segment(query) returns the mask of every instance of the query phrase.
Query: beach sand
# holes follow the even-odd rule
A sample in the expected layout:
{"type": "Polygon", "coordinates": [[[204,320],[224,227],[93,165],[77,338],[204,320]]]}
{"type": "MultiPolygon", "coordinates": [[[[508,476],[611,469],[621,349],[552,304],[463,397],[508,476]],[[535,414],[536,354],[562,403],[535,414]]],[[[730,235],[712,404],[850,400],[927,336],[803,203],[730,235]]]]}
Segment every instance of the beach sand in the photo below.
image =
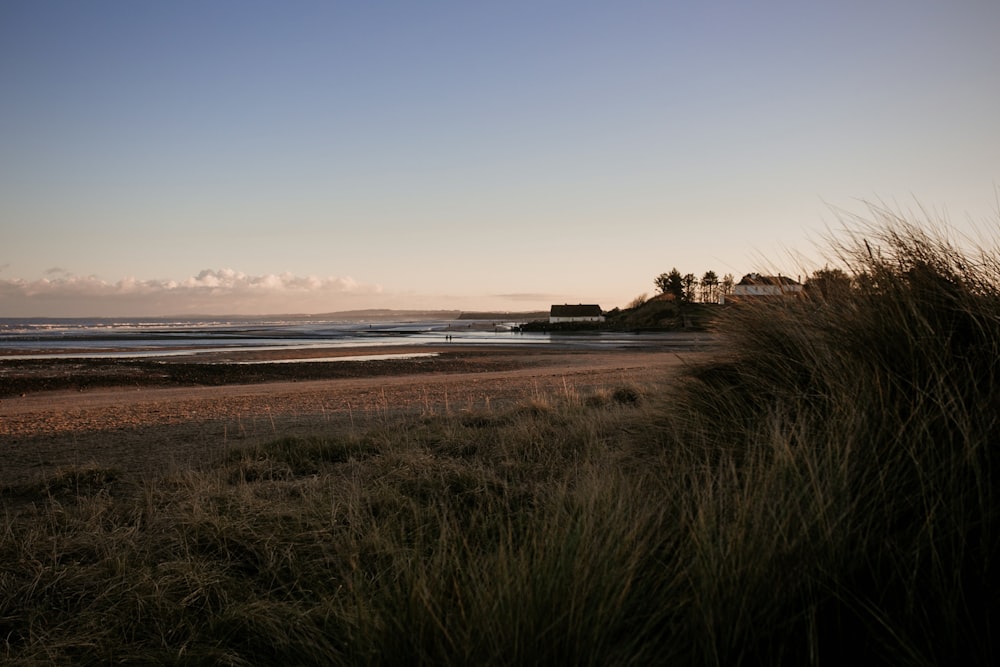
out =
{"type": "MultiPolygon", "coordinates": [[[[1,487],[30,482],[69,466],[110,467],[129,475],[153,475],[198,464],[229,449],[289,435],[320,434],[335,427],[367,428],[408,414],[429,415],[500,409],[521,402],[570,395],[587,395],[626,386],[649,387],[666,381],[685,365],[704,357],[708,352],[649,350],[557,350],[508,347],[398,347],[373,349],[367,348],[329,350],[325,355],[438,353],[436,357],[400,360],[234,365],[252,358],[200,359],[177,377],[163,378],[97,362],[46,362],[2,368],[8,388],[28,376],[49,376],[46,382],[0,399],[1,487]]],[[[257,361],[300,355],[301,351],[252,352],[257,361]]]]}

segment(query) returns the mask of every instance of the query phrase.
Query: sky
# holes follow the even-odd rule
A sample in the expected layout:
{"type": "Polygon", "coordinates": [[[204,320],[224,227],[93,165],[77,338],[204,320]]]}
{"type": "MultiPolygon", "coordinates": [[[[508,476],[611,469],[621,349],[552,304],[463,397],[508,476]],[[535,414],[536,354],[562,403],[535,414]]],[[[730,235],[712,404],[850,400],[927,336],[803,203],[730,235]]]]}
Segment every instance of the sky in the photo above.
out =
{"type": "Polygon", "coordinates": [[[0,317],[314,313],[370,308],[531,311],[557,303],[598,303],[607,310],[654,290],[653,278],[665,271],[740,275],[761,268],[792,275],[822,263],[822,238],[843,223],[839,210],[864,212],[865,202],[884,202],[903,211],[925,206],[956,227],[997,227],[1000,174],[1000,4],[996,0],[664,1],[341,1],[171,0],[167,2],[0,0],[0,317]]]}

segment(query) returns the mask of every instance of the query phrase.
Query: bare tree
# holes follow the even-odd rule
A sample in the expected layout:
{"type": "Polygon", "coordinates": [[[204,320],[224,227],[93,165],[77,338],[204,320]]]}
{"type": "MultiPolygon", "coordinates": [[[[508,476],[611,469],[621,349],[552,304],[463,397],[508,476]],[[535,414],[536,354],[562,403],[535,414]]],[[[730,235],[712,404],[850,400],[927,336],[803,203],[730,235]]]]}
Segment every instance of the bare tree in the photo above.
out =
{"type": "Polygon", "coordinates": [[[637,308],[645,304],[648,299],[648,294],[644,293],[637,296],[626,306],[626,310],[629,310],[637,308]]]}
{"type": "Polygon", "coordinates": [[[721,288],[721,297],[727,296],[733,293],[733,289],[735,284],[734,276],[730,273],[724,275],[720,286],[721,288]]]}

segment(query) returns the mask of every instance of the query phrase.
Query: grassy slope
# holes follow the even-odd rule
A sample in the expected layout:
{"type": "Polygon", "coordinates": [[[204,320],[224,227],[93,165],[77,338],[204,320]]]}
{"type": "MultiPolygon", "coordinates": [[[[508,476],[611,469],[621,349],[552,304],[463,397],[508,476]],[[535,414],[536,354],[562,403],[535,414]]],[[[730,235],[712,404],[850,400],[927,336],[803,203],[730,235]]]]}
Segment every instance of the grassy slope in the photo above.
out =
{"type": "Polygon", "coordinates": [[[0,657],[12,663],[415,664],[873,664],[991,663],[996,659],[991,630],[996,623],[998,530],[991,457],[997,438],[1000,295],[996,259],[968,256],[879,211],[880,221],[839,250],[862,286],[848,298],[731,309],[721,324],[733,353],[672,387],[616,387],[591,395],[542,396],[515,411],[421,417],[237,451],[204,469],[135,484],[104,470],[73,469],[35,489],[18,489],[0,536],[0,657]]]}

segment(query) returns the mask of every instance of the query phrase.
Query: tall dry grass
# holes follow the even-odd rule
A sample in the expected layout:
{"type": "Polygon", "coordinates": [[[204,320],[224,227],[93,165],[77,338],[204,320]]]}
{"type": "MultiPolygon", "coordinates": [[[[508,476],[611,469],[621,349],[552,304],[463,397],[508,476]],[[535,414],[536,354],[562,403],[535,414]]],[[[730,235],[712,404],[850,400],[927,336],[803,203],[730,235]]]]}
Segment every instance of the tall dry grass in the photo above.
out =
{"type": "Polygon", "coordinates": [[[856,227],[834,250],[855,280],[850,293],[736,309],[722,322],[731,358],[698,370],[671,410],[668,425],[687,456],[692,481],[691,540],[703,546],[695,563],[707,613],[697,633],[706,640],[704,655],[715,653],[723,663],[763,652],[769,662],[778,651],[796,661],[880,660],[896,664],[989,664],[996,658],[991,631],[996,622],[998,530],[992,455],[998,443],[1000,348],[1000,270],[995,253],[962,251],[940,231],[873,207],[871,221],[856,227]]]}
{"type": "Polygon", "coordinates": [[[31,487],[4,490],[5,520],[0,527],[0,659],[11,664],[683,664],[991,664],[996,658],[991,632],[996,622],[998,533],[992,453],[997,441],[1000,296],[996,256],[963,252],[923,228],[879,210],[836,249],[857,284],[849,293],[729,309],[719,326],[726,344],[718,359],[670,386],[637,388],[616,385],[588,395],[568,388],[518,407],[395,419],[383,412],[350,428],[233,450],[202,468],[136,482],[112,470],[75,468],[31,487]]]}
{"type": "Polygon", "coordinates": [[[661,510],[649,506],[627,469],[629,434],[643,409],[643,394],[633,387],[615,386],[587,395],[567,387],[518,408],[392,419],[376,414],[366,426],[305,438],[280,438],[262,445],[233,450],[210,466],[137,482],[105,469],[73,468],[32,488],[6,489],[7,514],[0,535],[0,658],[12,664],[201,663],[224,664],[352,664],[598,662],[613,654],[628,660],[651,657],[645,644],[660,631],[646,613],[663,595],[646,576],[662,559],[661,510]]]}

